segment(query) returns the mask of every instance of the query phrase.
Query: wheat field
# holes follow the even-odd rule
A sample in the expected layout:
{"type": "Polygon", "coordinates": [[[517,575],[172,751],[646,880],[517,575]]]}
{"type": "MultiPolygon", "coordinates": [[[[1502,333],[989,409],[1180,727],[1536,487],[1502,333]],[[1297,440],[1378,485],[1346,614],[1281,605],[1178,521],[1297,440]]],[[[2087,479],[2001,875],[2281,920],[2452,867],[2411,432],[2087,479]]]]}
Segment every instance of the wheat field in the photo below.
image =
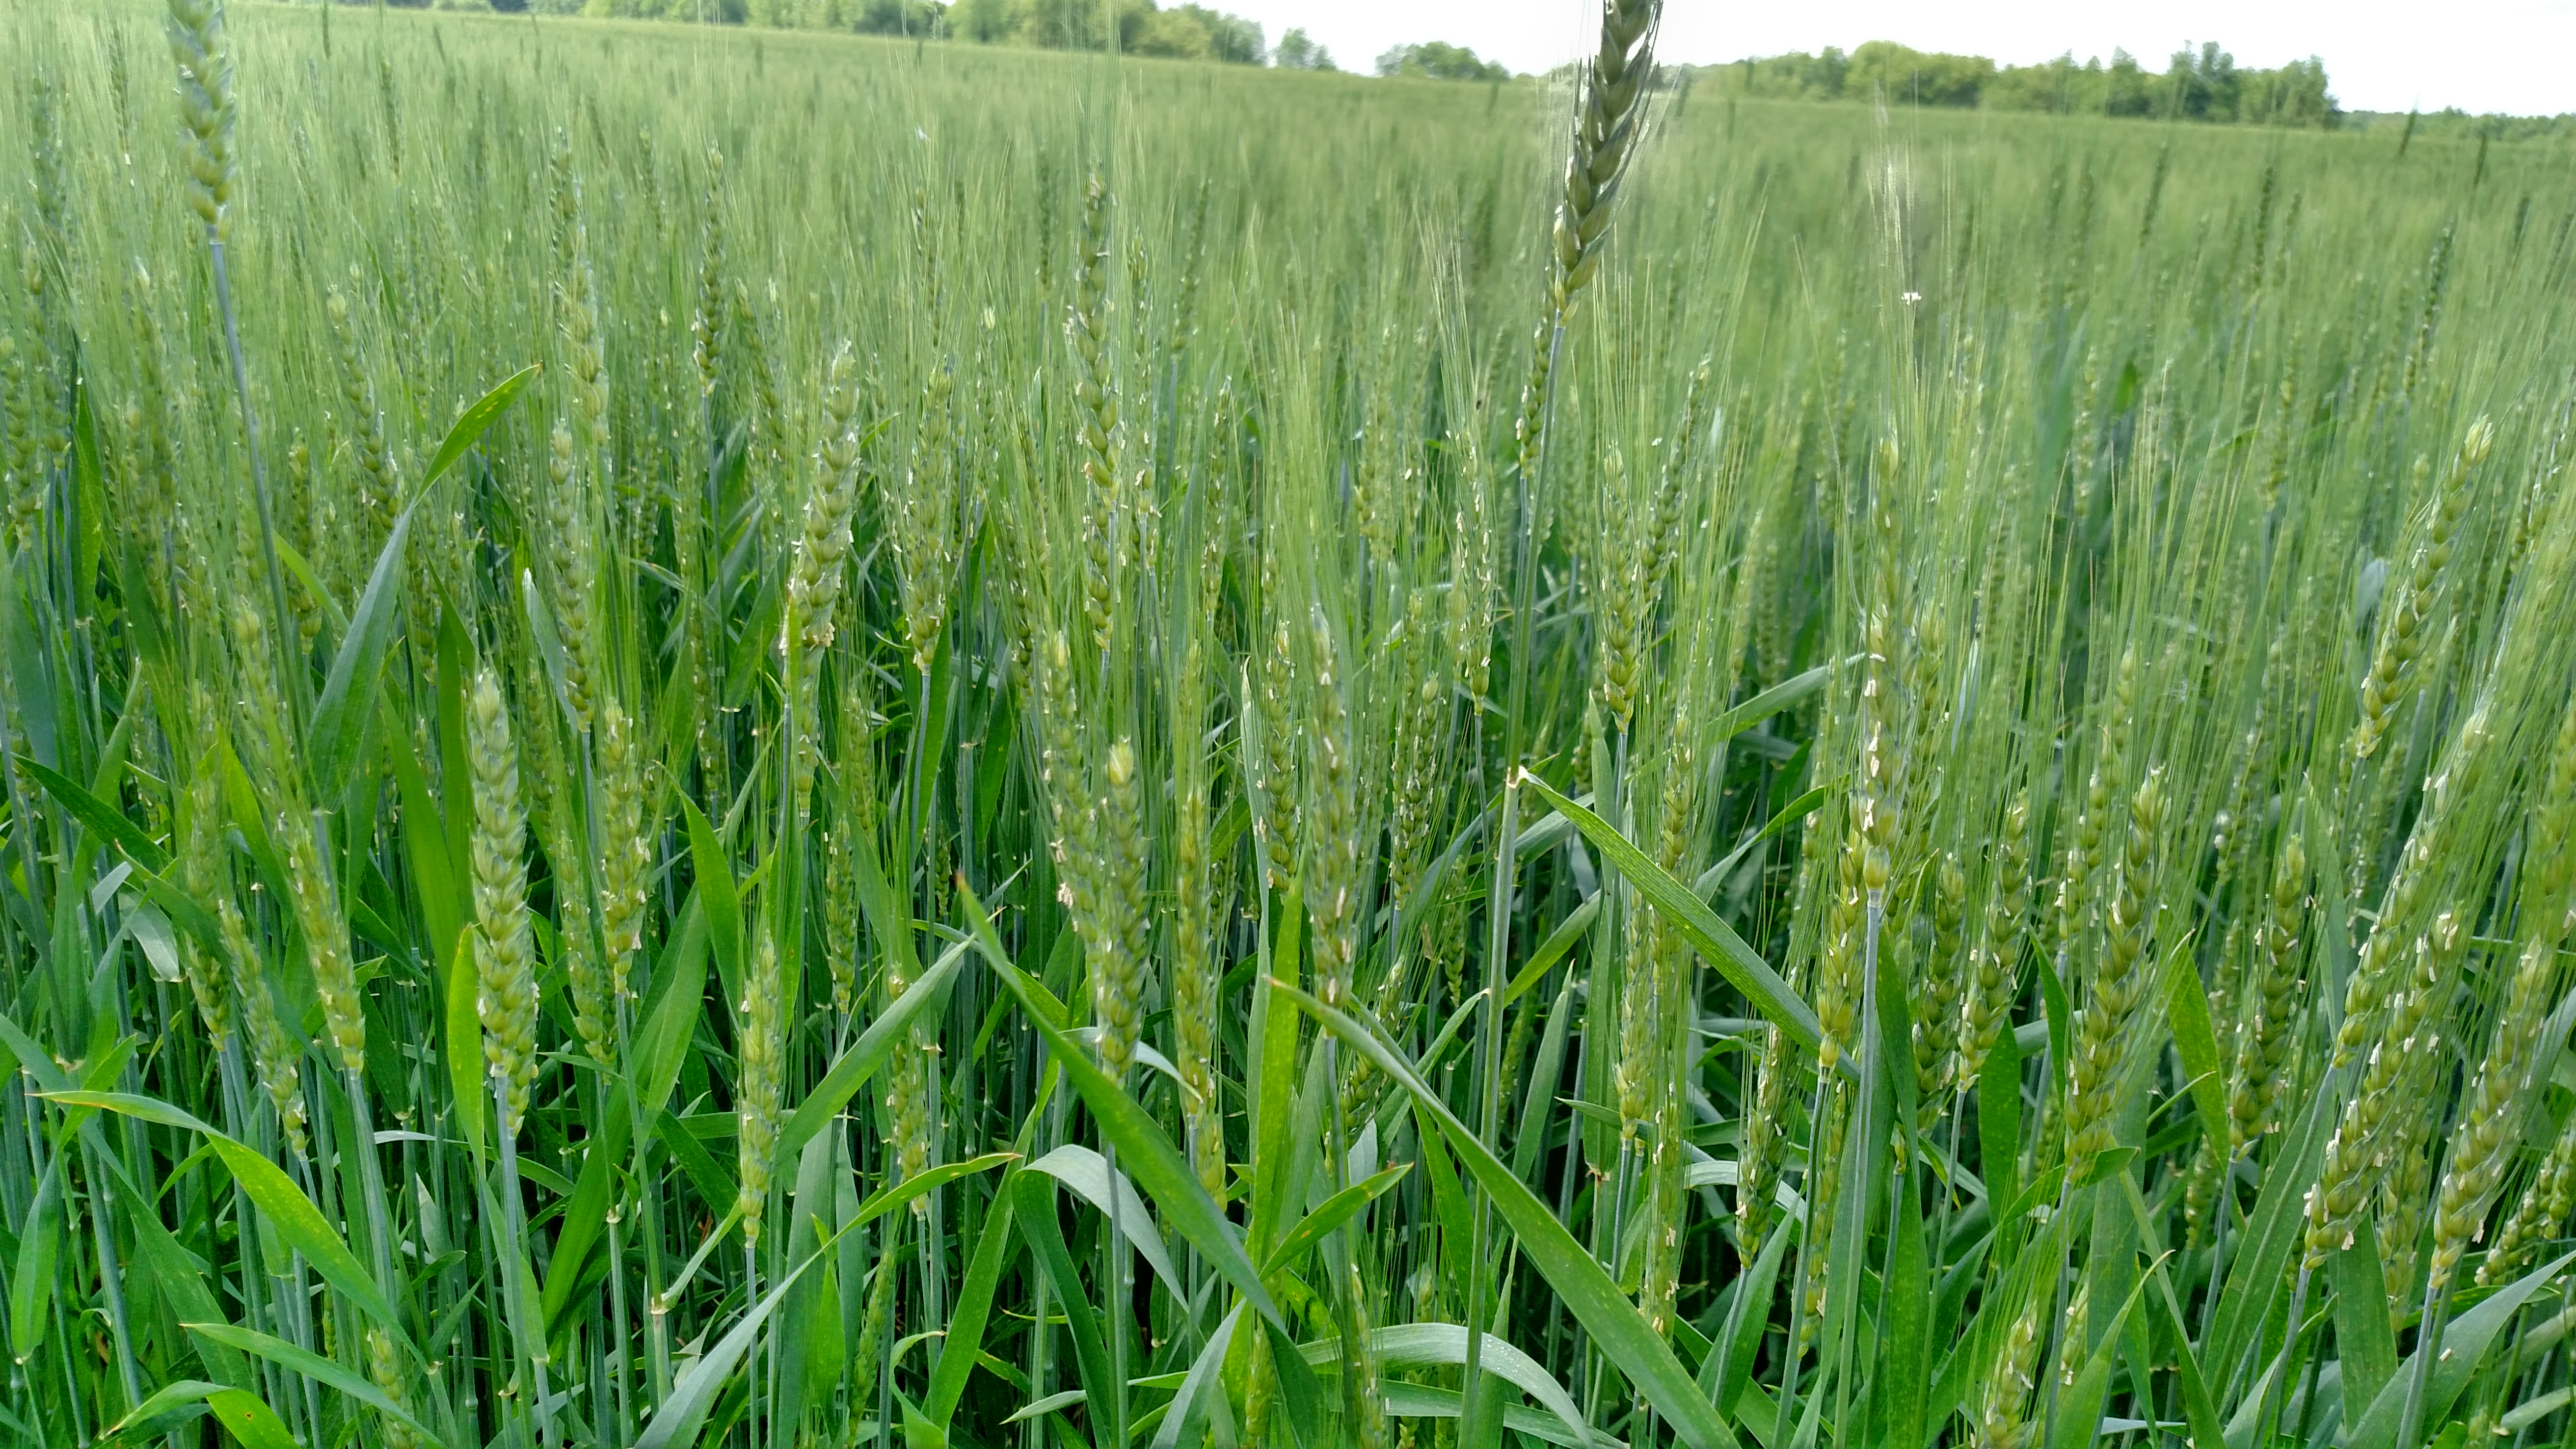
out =
{"type": "Polygon", "coordinates": [[[1657,84],[1654,0],[1606,0],[1599,52],[1556,80],[1467,85],[650,24],[123,0],[0,15],[0,509],[0,1047],[0,1274],[7,1291],[0,1439],[38,1445],[629,1446],[1556,1446],[2392,1449],[2574,1439],[2576,758],[2575,157],[2563,145],[1756,102],[1657,84]]]}

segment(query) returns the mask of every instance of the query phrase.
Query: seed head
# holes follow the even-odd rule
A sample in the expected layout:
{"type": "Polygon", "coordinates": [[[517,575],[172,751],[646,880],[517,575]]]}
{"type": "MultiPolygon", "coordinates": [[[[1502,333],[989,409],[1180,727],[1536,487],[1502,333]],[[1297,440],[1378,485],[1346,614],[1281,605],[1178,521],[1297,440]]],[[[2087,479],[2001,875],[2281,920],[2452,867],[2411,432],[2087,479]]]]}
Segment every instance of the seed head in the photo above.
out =
{"type": "Polygon", "coordinates": [[[231,142],[238,111],[221,0],[168,0],[167,36],[177,72],[182,121],[190,142],[185,168],[189,176],[189,204],[210,235],[219,240],[227,236],[237,171],[231,142]]]}
{"type": "Polygon", "coordinates": [[[500,1130],[514,1135],[525,1113],[535,1070],[537,988],[527,915],[525,847],[527,819],[519,794],[518,760],[505,701],[497,674],[487,665],[478,672],[467,706],[467,739],[474,812],[471,859],[478,1017],[484,1032],[484,1053],[489,1073],[500,1082],[503,1110],[500,1130]]]}

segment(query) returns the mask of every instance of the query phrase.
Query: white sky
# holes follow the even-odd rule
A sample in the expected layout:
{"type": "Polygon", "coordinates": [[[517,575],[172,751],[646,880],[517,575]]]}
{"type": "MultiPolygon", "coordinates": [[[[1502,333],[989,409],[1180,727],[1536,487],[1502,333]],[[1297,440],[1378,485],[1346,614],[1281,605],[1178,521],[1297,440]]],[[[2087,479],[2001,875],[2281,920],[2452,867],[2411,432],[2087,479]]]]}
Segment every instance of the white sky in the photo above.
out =
{"type": "MultiPolygon", "coordinates": [[[[1766,4],[1667,0],[1660,57],[1699,64],[1889,38],[1922,49],[1986,55],[2008,63],[2035,63],[2072,49],[2078,60],[2124,48],[2159,71],[2180,46],[2216,39],[2244,65],[2270,66],[2315,54],[2326,62],[2331,89],[2346,109],[2403,111],[2413,106],[2536,115],[2576,111],[2576,0],[2247,0],[1957,0],[1942,6],[1914,0],[1796,0],[1766,4]]],[[[1302,25],[1347,70],[1367,71],[1378,54],[1398,43],[1439,40],[1462,44],[1524,72],[1542,70],[1587,49],[1597,31],[1597,0],[1206,0],[1260,22],[1272,42],[1291,25],[1302,25]]]]}

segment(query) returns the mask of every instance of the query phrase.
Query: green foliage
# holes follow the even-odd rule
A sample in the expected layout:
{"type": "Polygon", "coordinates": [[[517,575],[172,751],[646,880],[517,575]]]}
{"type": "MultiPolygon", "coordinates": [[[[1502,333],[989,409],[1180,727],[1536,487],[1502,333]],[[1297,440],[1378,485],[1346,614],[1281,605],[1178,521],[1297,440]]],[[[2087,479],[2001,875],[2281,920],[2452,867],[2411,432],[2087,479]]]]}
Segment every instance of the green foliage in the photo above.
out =
{"type": "MultiPolygon", "coordinates": [[[[1299,1446],[2079,1449],[2109,1437],[2386,1449],[2569,1437],[2576,911],[2576,227],[2561,150],[2452,118],[2329,132],[2321,73],[2245,71],[2207,47],[2172,66],[2009,69],[1879,45],[1661,88],[1654,3],[1610,0],[1568,93],[1127,63],[1146,53],[1258,62],[1259,34],[1201,7],[743,3],[731,18],[898,37],[531,17],[118,2],[0,26],[0,764],[0,1441],[277,1446],[1299,1446]]],[[[1421,46],[1399,69],[1493,76],[1468,54],[1421,46]]],[[[1326,68],[1293,30],[1275,68],[1326,68]]]]}
{"type": "Polygon", "coordinates": [[[1847,53],[1830,47],[1818,54],[1794,53],[1702,68],[1697,78],[1722,92],[1751,97],[1867,101],[1919,106],[2226,122],[2295,127],[2332,127],[2340,119],[2321,61],[2312,58],[2269,70],[2242,68],[2214,43],[2174,54],[2166,73],[2156,75],[2124,51],[2078,64],[2071,54],[2038,65],[2002,66],[1985,57],[1922,52],[1891,42],[1872,40],[1847,53]]]}
{"type": "Polygon", "coordinates": [[[1254,21],[1192,2],[1160,8],[1155,0],[582,0],[582,13],[604,18],[660,19],[1023,45],[1054,49],[1100,49],[1114,40],[1121,53],[1161,58],[1259,65],[1268,59],[1261,28],[1254,21]]]}
{"type": "Polygon", "coordinates": [[[1380,55],[1374,66],[1380,77],[1407,76],[1440,80],[1494,81],[1511,79],[1510,70],[1498,62],[1481,61],[1470,48],[1435,41],[1397,46],[1380,55]]]}
{"type": "Polygon", "coordinates": [[[1273,62],[1282,69],[1331,71],[1337,69],[1329,50],[1313,42],[1304,29],[1292,27],[1285,31],[1273,52],[1273,62]]]}

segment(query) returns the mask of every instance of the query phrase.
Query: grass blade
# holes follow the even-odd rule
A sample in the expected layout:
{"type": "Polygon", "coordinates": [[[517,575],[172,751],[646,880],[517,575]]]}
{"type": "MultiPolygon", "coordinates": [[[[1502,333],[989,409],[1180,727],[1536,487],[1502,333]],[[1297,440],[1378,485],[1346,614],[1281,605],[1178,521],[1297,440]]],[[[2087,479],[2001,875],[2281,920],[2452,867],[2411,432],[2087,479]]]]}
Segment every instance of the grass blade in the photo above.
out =
{"type": "Polygon", "coordinates": [[[363,1403],[433,1443],[439,1436],[393,1402],[362,1375],[331,1360],[264,1333],[220,1323],[184,1323],[186,1331],[223,1344],[238,1351],[263,1357],[363,1403]]]}
{"type": "Polygon", "coordinates": [[[1739,1440],[1703,1396],[1670,1348],[1591,1256],[1513,1173],[1413,1073],[1411,1065],[1358,1022],[1296,988],[1274,981],[1273,985],[1346,1044],[1362,1054],[1427,1110],[1469,1172],[1484,1188],[1522,1248],[1583,1327],[1692,1449],[1739,1449],[1739,1440]]]}
{"type": "Polygon", "coordinates": [[[364,1266],[301,1189],[265,1156],[181,1110],[152,1098],[113,1092],[70,1091],[42,1094],[67,1105],[96,1108],[201,1134],[284,1241],[307,1259],[322,1276],[400,1342],[407,1341],[400,1317],[364,1266]]]}
{"type": "Polygon", "coordinates": [[[399,619],[404,568],[404,548],[413,515],[407,510],[394,522],[334,658],[307,735],[307,757],[318,799],[336,802],[346,795],[362,724],[374,712],[379,682],[399,619]]]}
{"type": "Polygon", "coordinates": [[[1762,959],[1690,889],[1672,878],[1606,821],[1525,771],[1520,781],[1575,826],[1613,868],[1637,887],[1641,896],[1675,923],[1687,942],[1737,987],[1754,1007],[1783,1028],[1801,1045],[1814,1050],[1822,1039],[1815,1014],[1762,959]]]}
{"type": "Polygon", "coordinates": [[[425,494],[488,430],[542,371],[542,364],[531,364],[505,379],[457,417],[424,472],[417,493],[425,494]]]}
{"type": "Polygon", "coordinates": [[[711,1348],[678,1379],[669,1398],[657,1410],[637,1441],[636,1449],[667,1449],[694,1444],[720,1392],[748,1351],[759,1330],[808,1270],[825,1257],[837,1234],[783,1276],[758,1303],[745,1312],[711,1348]]]}

